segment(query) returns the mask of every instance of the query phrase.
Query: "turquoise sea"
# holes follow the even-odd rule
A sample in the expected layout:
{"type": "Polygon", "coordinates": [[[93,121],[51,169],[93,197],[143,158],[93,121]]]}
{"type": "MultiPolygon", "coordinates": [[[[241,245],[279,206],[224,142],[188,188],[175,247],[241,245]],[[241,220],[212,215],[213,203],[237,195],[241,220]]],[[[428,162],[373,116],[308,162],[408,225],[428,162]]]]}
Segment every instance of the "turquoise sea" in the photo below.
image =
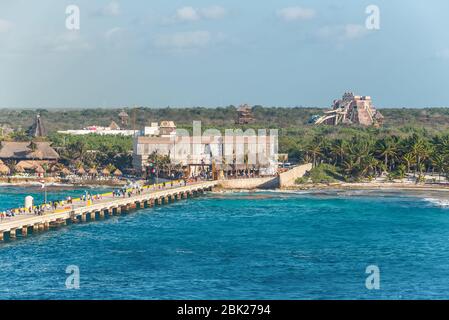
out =
{"type": "MultiPolygon", "coordinates": [[[[0,244],[0,299],[424,299],[449,299],[449,202],[446,194],[367,191],[326,191],[322,192],[273,192],[211,193],[201,198],[185,200],[170,205],[137,211],[129,215],[111,218],[101,222],[72,225],[61,229],[0,244]],[[368,290],[365,286],[365,268],[370,265],[377,265],[380,271],[380,290],[368,290]],[[80,271],[80,289],[66,289],[66,268],[70,265],[78,266],[80,271]]],[[[32,193],[41,198],[42,190],[4,187],[0,189],[0,210],[21,205],[25,196],[32,193]]],[[[81,194],[83,190],[50,191],[49,197],[61,198],[68,194],[81,194]]]]}

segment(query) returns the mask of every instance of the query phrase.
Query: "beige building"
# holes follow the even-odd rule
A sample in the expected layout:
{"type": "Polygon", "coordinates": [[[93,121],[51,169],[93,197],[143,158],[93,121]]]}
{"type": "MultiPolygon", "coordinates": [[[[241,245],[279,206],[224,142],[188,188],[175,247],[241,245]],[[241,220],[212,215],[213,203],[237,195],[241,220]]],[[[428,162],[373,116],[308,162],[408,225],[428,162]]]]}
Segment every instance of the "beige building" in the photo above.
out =
{"type": "Polygon", "coordinates": [[[246,135],[223,136],[219,135],[197,136],[195,137],[174,135],[172,131],[171,136],[139,136],[134,138],[133,155],[133,165],[137,172],[145,172],[145,168],[148,166],[148,158],[152,153],[156,152],[161,155],[169,155],[173,164],[178,164],[184,167],[189,167],[189,173],[195,174],[197,168],[207,166],[214,166],[217,170],[228,171],[257,169],[260,174],[265,175],[271,175],[276,174],[278,165],[277,158],[277,135],[270,136],[266,135],[246,135]]]}

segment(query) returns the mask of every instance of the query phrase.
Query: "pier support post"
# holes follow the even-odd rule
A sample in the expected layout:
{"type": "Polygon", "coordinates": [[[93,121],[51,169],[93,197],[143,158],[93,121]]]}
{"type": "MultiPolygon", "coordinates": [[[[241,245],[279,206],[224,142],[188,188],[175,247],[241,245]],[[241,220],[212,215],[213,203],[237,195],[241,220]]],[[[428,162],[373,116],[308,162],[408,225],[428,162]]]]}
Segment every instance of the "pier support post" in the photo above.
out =
{"type": "Polygon", "coordinates": [[[181,200],[182,198],[181,193],[177,193],[176,196],[178,200],[181,200]]]}
{"type": "Polygon", "coordinates": [[[169,202],[169,197],[167,196],[165,196],[164,200],[165,204],[168,204],[169,202]]]}
{"type": "Polygon", "coordinates": [[[26,226],[22,227],[21,233],[22,237],[27,237],[28,233],[28,228],[29,227],[26,226]]]}
{"type": "Polygon", "coordinates": [[[174,202],[175,202],[176,198],[176,196],[177,195],[173,194],[171,196],[171,201],[174,202]]]}
{"type": "Polygon", "coordinates": [[[158,199],[158,205],[162,205],[162,200],[163,202],[162,198],[163,197],[159,198],[158,199]]]}
{"type": "Polygon", "coordinates": [[[106,211],[108,211],[108,216],[113,216],[113,212],[114,208],[110,208],[106,211]]]}
{"type": "Polygon", "coordinates": [[[4,232],[2,231],[0,231],[0,241],[4,241],[4,232]]]}
{"type": "Polygon", "coordinates": [[[44,230],[49,230],[50,226],[49,222],[44,222],[43,226],[44,230]]]}
{"type": "Polygon", "coordinates": [[[184,192],[182,195],[184,199],[185,199],[189,198],[187,196],[187,192],[184,192]]]}
{"type": "Polygon", "coordinates": [[[87,214],[86,213],[82,213],[81,217],[81,221],[84,222],[88,221],[87,220],[87,214]]]}
{"type": "Polygon", "coordinates": [[[16,239],[16,229],[11,229],[10,232],[10,239],[16,239]]]}
{"type": "Polygon", "coordinates": [[[38,232],[39,232],[39,228],[38,224],[34,224],[33,227],[33,233],[38,232]]]}
{"type": "Polygon", "coordinates": [[[39,223],[38,226],[40,232],[41,232],[45,230],[45,227],[43,223],[39,223]]]}
{"type": "Polygon", "coordinates": [[[97,212],[94,211],[90,212],[90,219],[91,221],[95,221],[96,217],[96,213],[97,212]]]}
{"type": "Polygon", "coordinates": [[[100,219],[104,219],[105,217],[105,210],[100,210],[99,215],[100,219]]]}
{"type": "Polygon", "coordinates": [[[116,213],[117,215],[121,215],[122,211],[122,209],[120,206],[116,208],[116,213]]]}

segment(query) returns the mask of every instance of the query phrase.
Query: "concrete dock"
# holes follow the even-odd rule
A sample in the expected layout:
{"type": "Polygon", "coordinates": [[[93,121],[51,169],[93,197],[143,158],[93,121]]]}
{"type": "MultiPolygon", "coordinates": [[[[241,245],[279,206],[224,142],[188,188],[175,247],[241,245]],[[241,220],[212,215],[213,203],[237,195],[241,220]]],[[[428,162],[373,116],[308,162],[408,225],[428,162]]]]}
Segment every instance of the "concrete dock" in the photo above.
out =
{"type": "Polygon", "coordinates": [[[176,186],[160,190],[148,188],[144,188],[141,194],[128,197],[113,197],[112,194],[105,196],[89,205],[84,201],[77,201],[61,209],[53,211],[47,211],[44,215],[22,214],[7,218],[0,222],[0,241],[7,239],[15,239],[19,236],[24,237],[31,233],[37,233],[62,226],[72,223],[86,222],[100,219],[105,219],[106,216],[119,215],[132,209],[139,209],[152,207],[158,205],[167,204],[178,200],[185,199],[198,195],[211,190],[219,183],[216,181],[204,181],[180,186],[176,186]]]}

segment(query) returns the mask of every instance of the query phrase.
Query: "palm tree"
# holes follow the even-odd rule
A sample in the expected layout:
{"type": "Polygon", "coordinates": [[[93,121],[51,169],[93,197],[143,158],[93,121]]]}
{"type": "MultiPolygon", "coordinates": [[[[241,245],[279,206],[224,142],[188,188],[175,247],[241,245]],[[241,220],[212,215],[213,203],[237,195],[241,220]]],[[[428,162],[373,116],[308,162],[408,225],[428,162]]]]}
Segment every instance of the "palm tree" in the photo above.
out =
{"type": "Polygon", "coordinates": [[[321,156],[322,154],[321,148],[319,145],[311,143],[307,148],[307,151],[306,151],[312,158],[312,166],[315,167],[316,167],[317,163],[317,158],[321,156]]]}
{"type": "Polygon", "coordinates": [[[407,173],[411,172],[410,171],[411,166],[414,164],[415,158],[412,153],[407,153],[401,158],[406,162],[407,168],[407,173]]]}
{"type": "Polygon", "coordinates": [[[346,155],[347,151],[347,143],[345,140],[339,139],[332,144],[330,153],[335,156],[335,165],[339,164],[338,163],[342,164],[344,160],[344,156],[346,155]]]}
{"type": "Polygon", "coordinates": [[[441,175],[442,171],[443,173],[446,165],[446,163],[445,159],[442,155],[438,154],[434,154],[431,160],[433,166],[438,172],[438,181],[440,181],[441,175]]]}
{"type": "Polygon", "coordinates": [[[396,144],[391,140],[393,139],[383,139],[385,140],[381,140],[378,144],[378,154],[384,158],[385,167],[389,169],[391,172],[392,168],[391,163],[393,158],[396,156],[397,152],[397,148],[396,144]],[[389,164],[389,158],[390,160],[390,167],[389,164]]]}

